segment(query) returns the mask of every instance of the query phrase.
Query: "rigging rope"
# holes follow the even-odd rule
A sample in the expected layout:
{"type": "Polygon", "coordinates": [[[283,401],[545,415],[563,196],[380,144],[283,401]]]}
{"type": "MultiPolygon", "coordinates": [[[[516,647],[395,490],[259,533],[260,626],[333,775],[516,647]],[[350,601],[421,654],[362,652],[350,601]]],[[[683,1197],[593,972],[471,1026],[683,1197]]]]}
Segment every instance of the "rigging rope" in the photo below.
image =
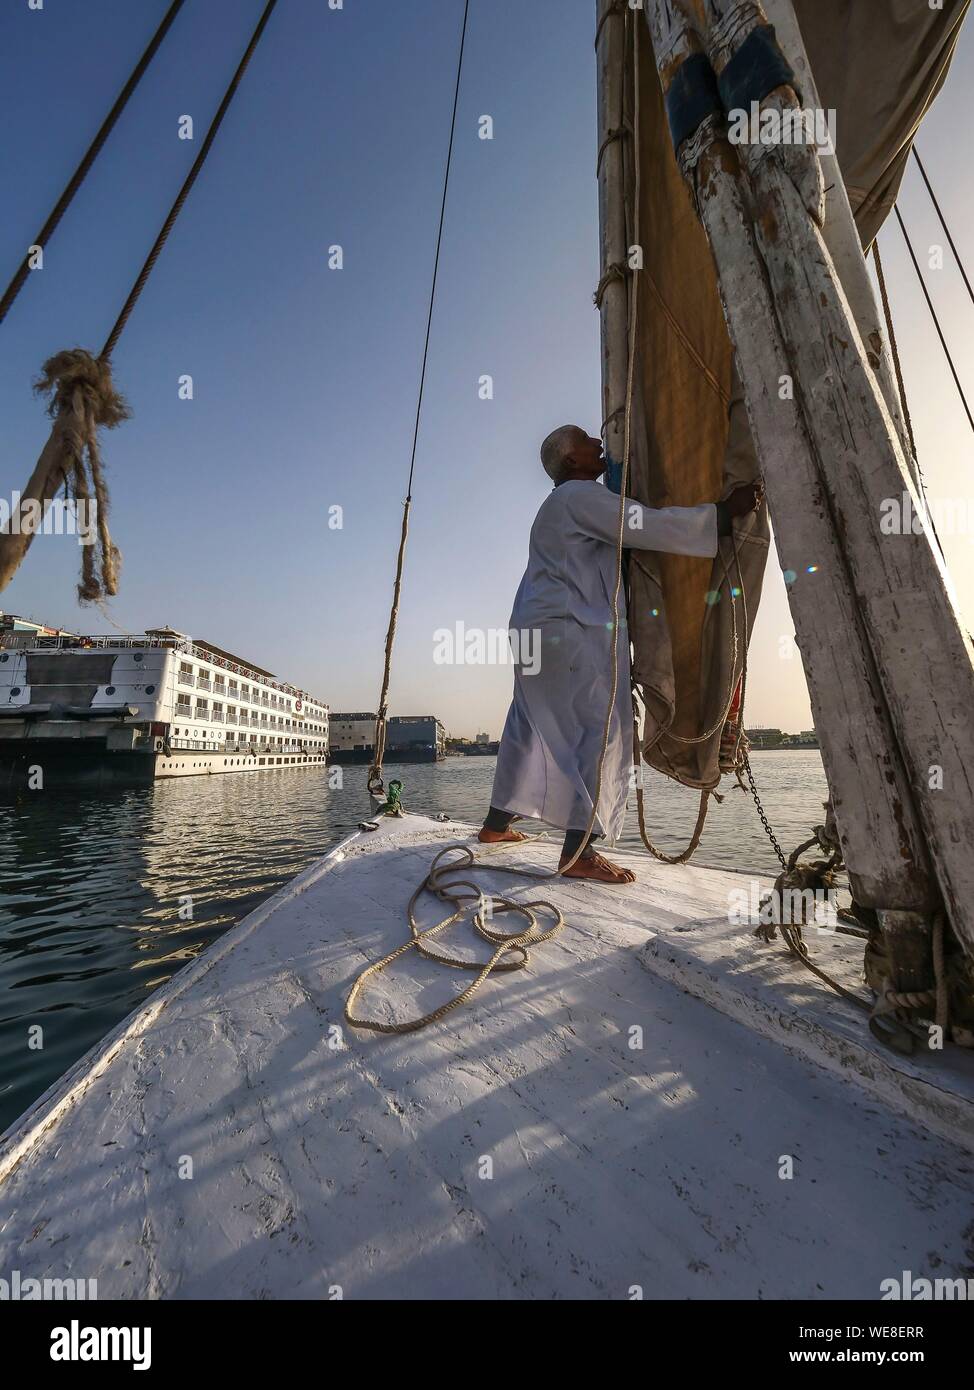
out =
{"type": "Polygon", "coordinates": [[[913,457],[919,467],[918,457],[911,416],[909,410],[898,348],[881,256],[878,237],[873,242],[872,249],[886,325],[888,339],[895,372],[900,403],[913,457]]]}
{"type": "MultiPolygon", "coordinates": [[[[906,392],[904,375],[902,369],[882,260],[877,236],[873,243],[872,249],[887,331],[887,337],[893,362],[900,404],[916,471],[916,482],[926,508],[926,483],[920,462],[906,392]]],[[[932,535],[940,546],[939,537],[933,517],[928,515],[926,521],[932,535]]]]}
{"type": "Polygon", "coordinates": [[[894,211],[908,249],[914,268],[948,363],[969,423],[974,431],[974,419],[943,332],[934,306],[925,282],[906,227],[898,206],[894,204],[894,211]]]}
{"type": "Polygon", "coordinates": [[[968,277],[964,264],[955,244],[917,149],[914,143],[912,151],[935,209],[959,268],[972,303],[974,303],[974,290],[968,277]]]}
{"type": "Polygon", "coordinates": [[[102,359],[110,359],[120,336],[125,327],[194,184],[205,162],[216,136],[278,0],[268,0],[243,56],[208,129],[198,155],[192,166],[153,246],[107,339],[100,355],[102,359]]]}
{"type": "MultiPolygon", "coordinates": [[[[174,0],[170,7],[64,190],[34,241],[33,246],[45,248],[82,184],[157,51],[185,0],[174,0]]],[[[27,254],[0,300],[0,323],[4,320],[30,273],[31,252],[27,254]]]]}
{"type": "Polygon", "coordinates": [[[374,736],[374,759],[368,773],[367,786],[372,797],[383,795],[382,769],[386,735],[391,664],[399,611],[406,544],[408,537],[414,474],[440,256],[455,134],[464,51],[469,11],[469,0],[465,0],[457,67],[450,131],[440,209],[419,387],[413,433],[407,491],[404,503],[400,537],[389,622],[386,634],[383,675],[374,736]]]}
{"type": "MultiPolygon", "coordinates": [[[[98,448],[99,427],[112,428],[128,416],[128,408],[112,382],[111,356],[207,156],[277,1],[269,0],[207,132],[202,146],[98,358],[81,348],[60,352],[47,360],[35,389],[49,396],[49,411],[54,421],[50,436],[20,500],[48,506],[62,484],[77,502],[93,503],[97,506],[98,556],[90,546],[82,549],[82,580],[77,589],[80,602],[98,602],[117,593],[120,553],[112,541],[108,528],[109,496],[98,448]]],[[[33,540],[34,529],[21,527],[0,533],[0,592],[14,575],[33,540]]]]}

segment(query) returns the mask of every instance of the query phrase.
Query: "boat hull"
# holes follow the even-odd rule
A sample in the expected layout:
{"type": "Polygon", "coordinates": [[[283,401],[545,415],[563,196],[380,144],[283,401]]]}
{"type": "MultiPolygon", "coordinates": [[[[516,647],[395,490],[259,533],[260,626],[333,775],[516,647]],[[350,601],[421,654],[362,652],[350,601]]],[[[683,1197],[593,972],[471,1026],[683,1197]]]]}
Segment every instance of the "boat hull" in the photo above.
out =
{"type": "Polygon", "coordinates": [[[365,748],[345,749],[331,749],[329,753],[329,762],[340,765],[367,765],[373,761],[374,748],[370,746],[365,748]]]}
{"type": "Polygon", "coordinates": [[[151,749],[111,751],[101,742],[56,741],[47,739],[20,743],[0,742],[0,791],[11,793],[32,793],[49,789],[71,788],[96,790],[147,785],[155,781],[190,776],[227,775],[295,768],[326,767],[328,761],[323,754],[273,753],[250,756],[232,752],[204,752],[192,750],[172,750],[169,755],[151,749]]]}
{"type": "Polygon", "coordinates": [[[438,750],[405,748],[401,749],[390,748],[386,750],[385,761],[390,764],[406,764],[433,763],[445,760],[445,753],[438,750]]]}

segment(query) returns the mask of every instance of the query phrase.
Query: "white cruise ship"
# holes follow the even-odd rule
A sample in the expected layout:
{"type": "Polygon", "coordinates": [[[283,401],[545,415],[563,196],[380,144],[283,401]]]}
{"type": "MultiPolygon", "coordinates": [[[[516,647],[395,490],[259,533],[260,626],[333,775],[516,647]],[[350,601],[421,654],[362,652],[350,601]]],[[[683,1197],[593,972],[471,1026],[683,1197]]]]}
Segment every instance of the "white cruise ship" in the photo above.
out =
{"type": "Polygon", "coordinates": [[[62,784],[114,785],[149,782],[153,779],[325,765],[328,752],[329,710],[323,701],[211,643],[164,628],[129,636],[80,636],[17,631],[0,632],[0,785],[31,791],[62,784]]]}

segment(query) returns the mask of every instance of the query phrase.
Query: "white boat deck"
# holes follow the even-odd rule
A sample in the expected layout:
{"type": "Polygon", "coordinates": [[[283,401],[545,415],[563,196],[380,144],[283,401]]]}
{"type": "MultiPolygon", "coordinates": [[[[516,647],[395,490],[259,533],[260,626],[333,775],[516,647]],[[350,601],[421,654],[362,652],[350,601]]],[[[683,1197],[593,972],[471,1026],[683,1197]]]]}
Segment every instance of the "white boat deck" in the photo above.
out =
{"type": "MultiPolygon", "coordinates": [[[[563,906],[569,926],[534,952],[528,969],[491,978],[470,1004],[424,1032],[391,1037],[345,1029],[342,1003],[357,972],[406,938],[405,905],[437,848],[470,830],[411,817],[353,837],[233,929],[75,1066],[0,1143],[0,1270],[30,1277],[97,1279],[99,1298],[499,1298],[676,1298],[879,1298],[883,1279],[966,1276],[972,1261],[972,1162],[962,1134],[969,1072],[945,1087],[955,1108],[935,1111],[939,1127],[957,1121],[958,1144],[923,1124],[923,1066],[879,1058],[875,1091],[841,1001],[824,1003],[818,985],[783,956],[783,948],[737,940],[751,955],[743,965],[726,947],[728,893],[743,883],[737,875],[629,858],[640,879],[624,890],[559,881],[543,889],[563,906]],[[774,973],[781,1039],[768,998],[751,1010],[764,1037],[676,986],[725,1000],[756,997],[747,982],[767,980],[774,973]],[[834,1008],[839,1048],[823,1043],[834,1008]],[[882,1068],[908,1078],[901,1093],[882,1068]],[[779,1177],[785,1156],[793,1160],[793,1178],[779,1177]]],[[[406,954],[361,1005],[408,1015],[430,1010],[471,979],[406,954]]],[[[555,864],[555,843],[511,848],[510,863],[555,864]]],[[[483,958],[486,947],[465,925],[442,938],[483,958]]],[[[498,891],[537,896],[538,885],[497,876],[498,891]]],[[[446,910],[427,902],[430,923],[446,910]]]]}

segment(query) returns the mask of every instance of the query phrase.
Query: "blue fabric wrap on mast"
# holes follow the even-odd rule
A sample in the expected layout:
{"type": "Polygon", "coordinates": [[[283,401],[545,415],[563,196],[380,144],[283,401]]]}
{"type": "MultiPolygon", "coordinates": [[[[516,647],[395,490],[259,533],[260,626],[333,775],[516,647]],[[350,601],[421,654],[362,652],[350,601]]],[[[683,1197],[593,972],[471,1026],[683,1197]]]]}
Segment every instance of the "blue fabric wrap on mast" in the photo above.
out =
{"type": "Polygon", "coordinates": [[[778,45],[774,25],[765,25],[754,29],[726,65],[718,80],[718,86],[723,108],[729,113],[735,110],[749,110],[751,102],[760,101],[777,87],[787,85],[792,87],[802,100],[795,73],[778,45]]]}
{"type": "Polygon", "coordinates": [[[675,150],[692,134],[707,117],[750,107],[751,101],[760,101],[778,86],[789,85],[801,96],[794,71],[779,47],[773,25],[762,25],[751,32],[717,78],[707,56],[701,53],[691,54],[676,70],[666,97],[666,113],[675,150]]]}
{"type": "Polygon", "coordinates": [[[707,56],[701,53],[692,54],[676,69],[666,96],[666,113],[675,150],[691,135],[709,115],[722,115],[723,108],[716,78],[707,56]]]}

